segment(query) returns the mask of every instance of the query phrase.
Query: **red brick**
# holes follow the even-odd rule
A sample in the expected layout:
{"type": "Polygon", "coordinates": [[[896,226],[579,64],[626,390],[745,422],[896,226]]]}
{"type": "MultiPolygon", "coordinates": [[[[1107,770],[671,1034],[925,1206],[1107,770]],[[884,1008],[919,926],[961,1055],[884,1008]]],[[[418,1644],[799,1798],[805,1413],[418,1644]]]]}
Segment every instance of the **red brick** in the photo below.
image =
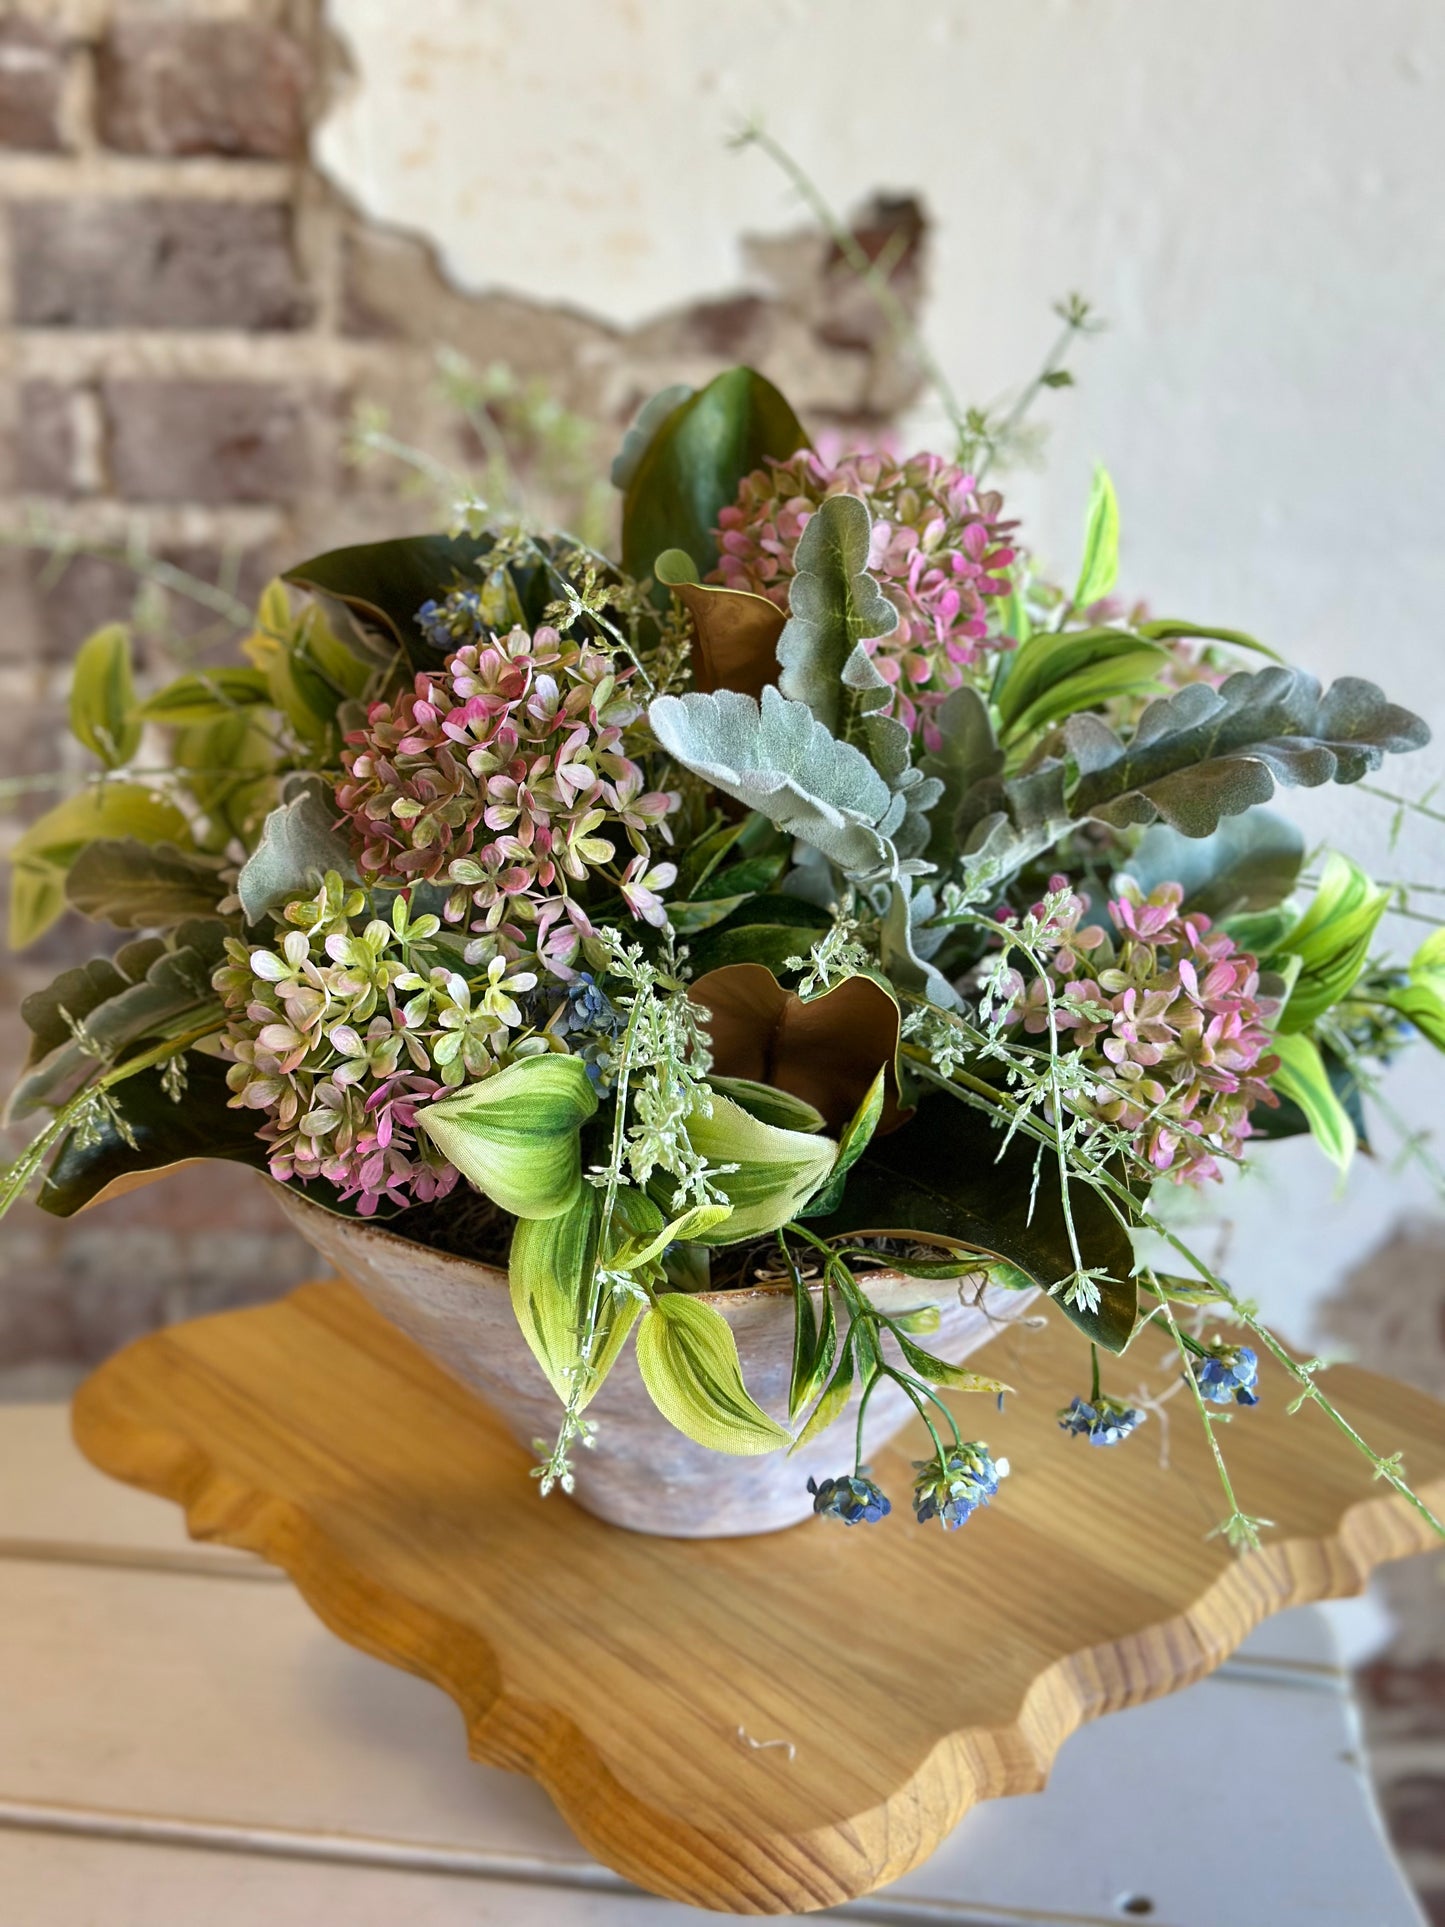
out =
{"type": "Polygon", "coordinates": [[[110,474],[117,494],[131,501],[209,504],[291,502],[304,492],[311,479],[302,399],[294,389],[263,382],[129,379],[104,383],[102,395],[107,421],[110,474]]]}
{"type": "Polygon", "coordinates": [[[78,200],[22,203],[13,209],[14,305],[19,325],[100,329],[117,327],[268,330],[295,328],[304,322],[310,310],[293,251],[291,212],[283,205],[180,200],[78,200]]]}
{"type": "MultiPolygon", "coordinates": [[[[37,652],[45,662],[67,662],[84,638],[105,623],[130,618],[143,577],[124,563],[93,555],[74,555],[56,577],[47,567],[49,558],[37,550],[28,558],[30,591],[33,598],[31,625],[40,632],[37,652]]],[[[178,662],[235,660],[235,634],[214,611],[176,590],[165,595],[166,637],[137,636],[137,651],[144,665],[158,674],[174,673],[178,662]],[[176,646],[171,653],[163,646],[166,638],[176,646]]],[[[276,572],[275,557],[258,551],[230,558],[213,549],[171,548],[160,558],[206,584],[227,583],[241,602],[253,608],[265,583],[276,572]]],[[[53,738],[46,754],[47,766],[54,761],[53,738]]],[[[9,638],[0,629],[0,646],[9,638]]]]}
{"type": "Polygon", "coordinates": [[[1409,1664],[1385,1655],[1360,1670],[1355,1676],[1357,1690],[1377,1711],[1391,1716],[1392,1737],[1445,1737],[1445,1657],[1433,1656],[1409,1664]]]}
{"type": "Polygon", "coordinates": [[[1397,1849],[1404,1851],[1445,1852],[1445,1774],[1416,1773],[1387,1784],[1380,1789],[1380,1798],[1389,1833],[1397,1849]]]}
{"type": "Polygon", "coordinates": [[[98,107],[101,141],[116,150],[160,156],[213,155],[281,159],[297,158],[305,152],[309,64],[303,49],[286,34],[260,23],[244,21],[132,20],[113,25],[101,47],[98,71],[98,107]]]}
{"type": "Polygon", "coordinates": [[[17,17],[0,21],[0,147],[33,151],[61,151],[65,145],[61,119],[64,72],[64,46],[57,34],[39,22],[17,17]]]}
{"type": "Polygon", "coordinates": [[[81,453],[77,428],[77,404],[80,398],[73,389],[46,380],[22,383],[19,400],[18,443],[18,485],[22,493],[69,497],[84,492],[80,466],[81,453]]]}

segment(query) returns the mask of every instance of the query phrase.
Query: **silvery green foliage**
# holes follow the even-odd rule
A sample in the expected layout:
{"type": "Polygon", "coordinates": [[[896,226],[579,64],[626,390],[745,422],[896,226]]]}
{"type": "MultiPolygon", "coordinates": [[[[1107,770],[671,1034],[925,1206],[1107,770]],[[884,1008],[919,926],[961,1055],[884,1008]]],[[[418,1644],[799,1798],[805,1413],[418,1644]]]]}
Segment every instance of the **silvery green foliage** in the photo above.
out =
{"type": "Polygon", "coordinates": [[[786,699],[803,702],[834,735],[849,735],[844,726],[850,690],[865,697],[863,708],[870,709],[887,700],[888,686],[863,648],[864,639],[883,637],[896,630],[899,614],[868,571],[872,521],[865,503],[855,495],[843,494],[828,497],[809,520],[796,549],[795,573],[789,592],[790,616],[778,640],[779,690],[786,699]]]}
{"type": "Polygon", "coordinates": [[[877,713],[887,705],[892,692],[867,651],[865,641],[889,635],[897,626],[899,613],[868,571],[872,518],[862,499],[847,493],[828,497],[810,519],[798,545],[790,594],[790,618],[778,639],[779,691],[785,699],[803,703],[834,736],[863,748],[871,764],[905,805],[892,838],[900,860],[916,869],[930,838],[929,812],[943,793],[943,784],[912,766],[910,732],[900,720],[877,713]]]}
{"type": "Polygon", "coordinates": [[[1385,754],[1424,747],[1430,733],[1421,719],[1387,700],[1376,685],[1356,677],[1341,678],[1323,695],[1318,680],[1302,670],[1273,667],[1231,675],[1218,689],[1195,683],[1147,706],[1127,744],[1098,716],[1084,712],[1071,718],[1063,731],[1073,778],[1068,801],[1074,816],[1092,816],[1121,828],[1162,819],[1189,837],[1209,836],[1221,821],[1270,800],[1276,783],[1310,788],[1331,781],[1351,784],[1379,766],[1385,754]]]}
{"type": "Polygon", "coordinates": [[[814,846],[848,876],[860,880],[893,878],[911,867],[902,861],[893,837],[907,815],[908,795],[893,790],[859,748],[837,740],[802,702],[788,701],[771,685],[763,690],[761,704],[735,691],[658,697],[651,705],[648,718],[660,744],[684,766],[788,832],[814,846]]]}
{"type": "Polygon", "coordinates": [[[964,1007],[960,995],[930,960],[949,934],[946,926],[931,930],[926,927],[940,907],[931,885],[909,886],[905,881],[894,885],[889,905],[879,927],[879,959],[891,982],[900,990],[917,992],[938,1008],[955,1011],[964,1007]]]}
{"type": "Polygon", "coordinates": [[[236,891],[248,923],[257,924],[270,911],[312,893],[328,870],[353,879],[356,871],[348,842],[334,829],[336,811],[318,783],[310,783],[266,817],[259,842],[239,874],[236,891]]]}

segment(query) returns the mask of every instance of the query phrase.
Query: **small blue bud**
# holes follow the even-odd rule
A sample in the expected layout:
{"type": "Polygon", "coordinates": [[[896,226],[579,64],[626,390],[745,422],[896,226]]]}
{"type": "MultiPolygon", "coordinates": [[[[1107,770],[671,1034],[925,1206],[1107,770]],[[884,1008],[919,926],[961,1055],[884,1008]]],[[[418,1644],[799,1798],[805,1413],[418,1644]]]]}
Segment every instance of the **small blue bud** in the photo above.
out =
{"type": "Polygon", "coordinates": [[[957,1530],[979,1506],[986,1505],[997,1492],[1000,1479],[1008,1473],[1007,1460],[995,1462],[982,1442],[971,1442],[951,1450],[943,1464],[936,1458],[915,1463],[914,1511],[920,1524],[938,1518],[945,1530],[957,1530]]]}
{"type": "Polygon", "coordinates": [[[820,1485],[810,1476],[807,1489],[814,1495],[813,1510],[817,1515],[838,1518],[847,1526],[878,1522],[891,1511],[891,1503],[879,1487],[865,1476],[845,1476],[825,1479],[820,1485]]]}
{"type": "Polygon", "coordinates": [[[1060,1428],[1073,1435],[1087,1438],[1091,1445],[1105,1447],[1116,1445],[1145,1421],[1146,1413],[1117,1399],[1102,1395],[1093,1403],[1076,1396],[1068,1407],[1057,1413],[1060,1428]]]}
{"type": "Polygon", "coordinates": [[[1257,1354],[1250,1348],[1216,1344],[1209,1357],[1192,1359],[1191,1366],[1195,1380],[1203,1396],[1211,1402],[1222,1405],[1232,1402],[1247,1407],[1259,1403],[1257,1390],[1258,1366],[1257,1354]]]}

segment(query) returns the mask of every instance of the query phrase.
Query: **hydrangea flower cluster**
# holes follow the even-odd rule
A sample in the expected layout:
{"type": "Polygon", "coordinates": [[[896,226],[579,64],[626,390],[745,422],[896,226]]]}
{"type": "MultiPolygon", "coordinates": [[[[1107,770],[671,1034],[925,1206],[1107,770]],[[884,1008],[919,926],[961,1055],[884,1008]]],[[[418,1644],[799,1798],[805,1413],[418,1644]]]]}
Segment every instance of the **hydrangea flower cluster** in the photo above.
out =
{"type": "MultiPolygon", "coordinates": [[[[653,863],[648,836],[669,834],[665,819],[678,801],[671,793],[646,791],[641,767],[624,752],[623,733],[640,714],[625,686],[631,671],[598,646],[562,638],[554,628],[515,629],[504,637],[483,634],[451,652],[440,671],[418,673],[409,692],[371,706],[366,727],[348,736],[335,800],[353,825],[366,878],[450,885],[444,916],[458,923],[474,909],[471,929],[486,937],[472,955],[501,950],[514,960],[531,951],[550,974],[570,981],[584,940],[596,931],[576,892],[618,860],[618,835],[636,852],[613,882],[634,915],[660,927],[666,916],[659,893],[675,880],[675,865],[653,863]]],[[[457,591],[442,604],[426,604],[420,618],[429,636],[448,639],[481,622],[480,605],[472,592],[457,591]]]]}
{"type": "Polygon", "coordinates": [[[945,1462],[936,1458],[915,1463],[914,1510],[919,1524],[938,1518],[945,1531],[957,1530],[979,1508],[996,1496],[1000,1480],[1008,1474],[1008,1460],[994,1461],[983,1442],[964,1442],[948,1452],[945,1462]]]}
{"type": "Polygon", "coordinates": [[[1277,1066],[1265,1023],[1273,1008],[1260,995],[1258,962],[1202,915],[1182,913],[1182,885],[1162,883],[1146,897],[1128,877],[1108,907],[1112,928],[1080,922],[1088,907],[1061,876],[1051,879],[1052,918],[1047,977],[1007,969],[997,983],[1008,1008],[1004,1027],[1035,1034],[1048,1032],[1052,1005],[1054,1030],[1078,1055],[1089,1074],[1085,1099],[1094,1116],[1131,1134],[1138,1157],[1174,1181],[1200,1182],[1220,1176],[1216,1155],[1238,1156],[1251,1132],[1250,1112],[1256,1103],[1278,1103],[1265,1079],[1277,1066]]]}
{"type": "Polygon", "coordinates": [[[806,449],[785,462],[773,462],[745,477],[735,504],[722,510],[716,535],[721,559],[712,579],[729,587],[764,595],[786,610],[798,541],[816,507],[830,495],[849,492],[864,499],[874,518],[869,566],[900,615],[895,632],[869,645],[879,672],[894,686],[896,711],[912,730],[921,726],[929,749],[940,746],[930,716],[986,652],[1013,646],[990,618],[989,605],[1008,594],[1014,523],[1002,519],[1002,496],[978,489],[974,476],[936,455],[920,454],[901,461],[882,454],[855,455],[832,465],[806,449]]]}
{"type": "Polygon", "coordinates": [[[1059,1428],[1072,1435],[1085,1437],[1091,1446],[1108,1447],[1118,1444],[1144,1422],[1147,1413],[1120,1400],[1101,1394],[1090,1400],[1075,1396],[1068,1407],[1058,1413],[1059,1428]]]}
{"type": "Polygon", "coordinates": [[[824,1479],[820,1485],[810,1476],[806,1489],[814,1496],[814,1514],[840,1519],[845,1526],[877,1522],[891,1512],[891,1502],[878,1486],[866,1477],[856,1474],[824,1479]]]}
{"type": "Polygon", "coordinates": [[[397,895],[386,918],[372,914],[368,895],[332,872],[314,899],[288,904],[283,914],[286,929],[273,949],[254,947],[234,937],[227,940],[228,961],[213,980],[232,1016],[223,1037],[233,1106],[266,1113],[258,1134],[269,1147],[270,1174],[280,1181],[326,1179],[368,1216],[384,1201],[397,1206],[446,1196],[459,1174],[415,1128],[418,1107],[548,1044],[529,1029],[522,1002],[538,981],[497,954],[483,968],[463,971],[435,942],[441,927],[436,915],[411,916],[405,897],[397,895]]]}

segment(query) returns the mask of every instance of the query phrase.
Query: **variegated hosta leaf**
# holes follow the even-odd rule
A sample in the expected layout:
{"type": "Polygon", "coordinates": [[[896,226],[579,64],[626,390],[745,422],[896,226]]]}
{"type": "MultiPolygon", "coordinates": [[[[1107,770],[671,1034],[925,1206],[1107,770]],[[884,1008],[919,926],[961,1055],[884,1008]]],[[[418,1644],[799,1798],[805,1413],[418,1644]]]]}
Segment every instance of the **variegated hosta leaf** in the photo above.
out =
{"type": "Polygon", "coordinates": [[[597,1110],[597,1096],[580,1058],[551,1054],[518,1061],[458,1093],[419,1110],[416,1121],[447,1159],[499,1206],[518,1218],[552,1218],[568,1210],[581,1187],[579,1129],[597,1110]]]}
{"type": "Polygon", "coordinates": [[[790,616],[777,643],[780,693],[787,699],[803,702],[834,735],[852,734],[843,727],[849,710],[849,690],[862,697],[861,707],[868,711],[887,699],[888,687],[863,648],[864,640],[886,636],[896,630],[899,614],[868,571],[872,520],[865,503],[857,496],[842,494],[826,498],[809,520],[796,549],[794,578],[789,593],[790,616]]]}
{"type": "Polygon", "coordinates": [[[906,799],[895,795],[861,750],[836,740],[803,703],[786,701],[775,687],[766,687],[759,702],[733,691],[660,697],[650,705],[649,721],[662,747],[687,768],[819,850],[848,875],[859,878],[895,875],[899,860],[891,836],[906,814],[906,799]]]}
{"type": "Polygon", "coordinates": [[[1276,1036],[1271,1045],[1280,1062],[1270,1077],[1271,1086],[1299,1107],[1315,1140],[1331,1162],[1344,1172],[1350,1164],[1356,1145],[1356,1130],[1329,1078],[1319,1050],[1314,1040],[1300,1033],[1276,1036]]]}
{"type": "Polygon", "coordinates": [[[704,1300],[679,1293],[664,1293],[645,1314],[637,1331],[637,1360],[641,1375],[654,1404],[671,1424],[707,1449],[740,1457],[768,1452],[790,1444],[790,1435],[752,1400],[744,1385],[735,1339],[724,1317],[704,1300]]]}
{"type": "MultiPolygon", "coordinates": [[[[567,1402],[583,1368],[579,1340],[586,1299],[599,1258],[598,1242],[603,1210],[602,1192],[584,1185],[564,1212],[546,1219],[519,1219],[514,1231],[509,1268],[511,1303],[522,1333],[561,1401],[567,1402]]],[[[642,1305],[640,1295],[604,1281],[598,1300],[590,1355],[580,1393],[579,1409],[586,1409],[621,1352],[642,1305]]],[[[612,1230],[616,1246],[604,1259],[610,1273],[640,1269],[657,1255],[649,1247],[655,1239],[657,1253],[673,1236],[689,1234],[666,1225],[644,1244],[642,1223],[661,1225],[661,1215],[640,1192],[620,1192],[612,1230]]],[[[717,1207],[702,1207],[716,1215],[727,1215],[717,1207]]]]}
{"type": "Polygon", "coordinates": [[[1416,1026],[1437,1049],[1445,1052],[1445,929],[1436,929],[1419,947],[1411,960],[1407,984],[1387,993],[1386,1001],[1416,1026]]]}
{"type": "Polygon", "coordinates": [[[1341,678],[1323,695],[1317,680],[1301,670],[1271,667],[1230,676],[1218,689],[1195,683],[1146,707],[1127,745],[1101,717],[1087,712],[1073,716],[1064,728],[1071,772],[1067,803],[1073,815],[1095,817],[1120,827],[1163,819],[1188,836],[1208,836],[1226,818],[1269,800],[1276,783],[1310,788],[1331,781],[1351,784],[1379,766],[1384,755],[1422,747],[1430,738],[1423,720],[1388,701],[1376,685],[1358,678],[1341,678]]]}
{"type": "Polygon", "coordinates": [[[709,1116],[695,1110],[685,1125],[692,1145],[713,1167],[737,1166],[733,1171],[719,1170],[713,1181],[733,1210],[721,1226],[695,1228],[690,1237],[703,1244],[733,1244],[768,1235],[792,1219],[827,1179],[839,1150],[836,1140],[827,1135],[789,1130],[766,1124],[720,1093],[712,1093],[709,1116]]]}
{"type": "Polygon", "coordinates": [[[248,923],[258,924],[266,914],[313,894],[328,870],[355,877],[355,867],[348,840],[334,827],[338,813],[318,784],[312,783],[267,815],[259,842],[240,872],[236,888],[248,923]]]}
{"type": "Polygon", "coordinates": [[[1371,941],[1388,904],[1389,892],[1377,887],[1356,863],[1334,851],[1327,856],[1318,889],[1307,910],[1269,958],[1271,969],[1284,969],[1292,958],[1298,960],[1287,1002],[1279,1018],[1278,1031],[1285,1034],[1307,1030],[1318,1018],[1349,994],[1365,966],[1371,941]]]}

